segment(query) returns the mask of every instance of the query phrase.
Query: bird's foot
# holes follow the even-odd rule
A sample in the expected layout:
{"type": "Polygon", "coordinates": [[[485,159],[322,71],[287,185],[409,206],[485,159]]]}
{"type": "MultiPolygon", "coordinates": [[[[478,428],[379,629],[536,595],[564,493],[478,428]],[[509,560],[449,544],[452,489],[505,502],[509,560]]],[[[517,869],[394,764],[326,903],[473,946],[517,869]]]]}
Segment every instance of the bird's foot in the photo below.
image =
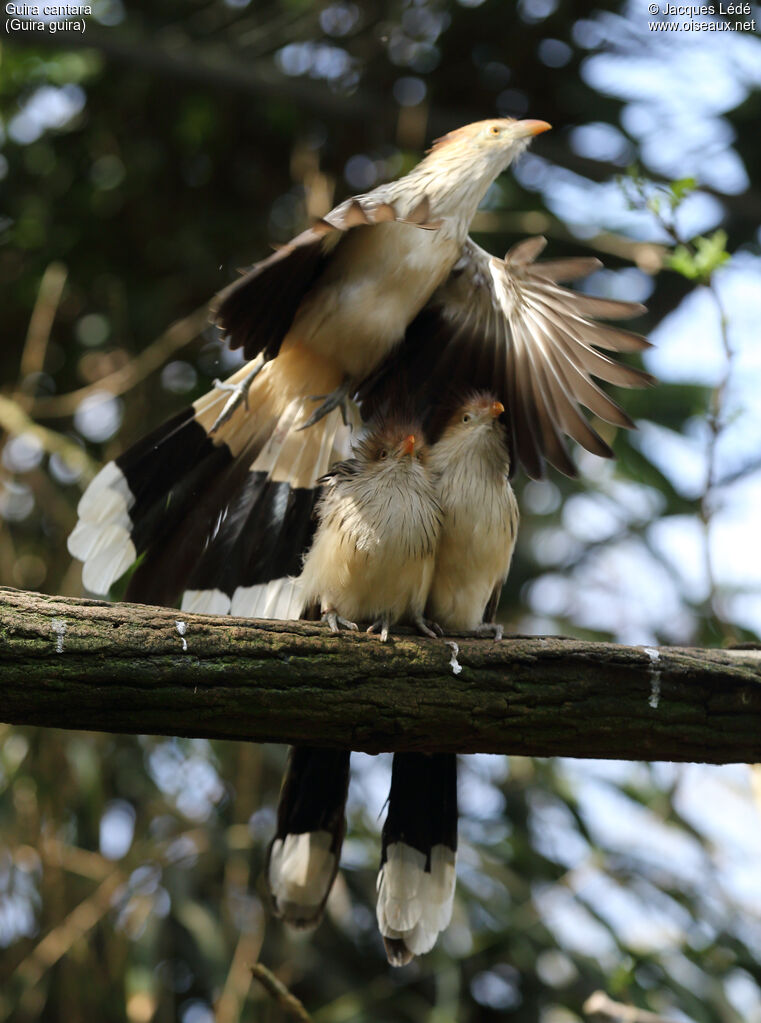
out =
{"type": "Polygon", "coordinates": [[[267,362],[263,361],[258,364],[237,384],[225,383],[216,378],[213,382],[214,389],[230,395],[211,428],[208,434],[213,435],[220,427],[230,419],[242,402],[247,412],[249,408],[249,391],[252,383],[267,362]]]}
{"type": "Polygon", "coordinates": [[[315,424],[336,408],[340,408],[343,422],[345,426],[349,426],[348,417],[348,401],[356,389],[354,382],[348,376],[337,389],[326,395],[308,395],[309,400],[323,402],[299,429],[304,430],[315,424]]]}
{"type": "Polygon", "coordinates": [[[366,632],[370,634],[380,632],[380,641],[384,643],[387,642],[389,636],[390,622],[388,616],[383,616],[370,625],[366,632]]]}
{"type": "Polygon", "coordinates": [[[356,623],[339,615],[334,611],[326,611],[321,616],[323,621],[327,621],[332,632],[339,633],[342,628],[352,631],[357,631],[358,627],[356,623]]]}
{"type": "Polygon", "coordinates": [[[421,634],[434,638],[439,638],[443,636],[444,632],[440,625],[434,621],[425,619],[422,615],[418,615],[413,618],[413,623],[421,634]]]}
{"type": "Polygon", "coordinates": [[[484,638],[493,638],[495,642],[502,640],[504,632],[503,625],[495,623],[481,623],[474,631],[476,636],[484,638]]]}

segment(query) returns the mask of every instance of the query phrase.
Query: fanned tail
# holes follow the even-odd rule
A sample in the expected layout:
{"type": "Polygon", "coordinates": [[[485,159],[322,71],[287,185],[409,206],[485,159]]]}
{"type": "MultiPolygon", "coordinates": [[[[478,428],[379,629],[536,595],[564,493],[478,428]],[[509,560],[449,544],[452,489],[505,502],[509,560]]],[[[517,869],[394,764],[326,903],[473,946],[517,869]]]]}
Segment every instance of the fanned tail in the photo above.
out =
{"type": "Polygon", "coordinates": [[[390,965],[399,966],[432,949],[439,934],[450,922],[455,888],[455,868],[457,841],[457,805],[456,754],[397,753],[394,757],[387,818],[383,827],[381,865],[378,877],[377,917],[390,965]]]}
{"type": "MultiPolygon", "coordinates": [[[[294,579],[313,531],[312,510],[317,494],[317,481],[333,462],[348,454],[350,432],[337,410],[304,432],[298,432],[315,407],[308,395],[329,392],[342,379],[332,364],[296,344],[262,369],[250,386],[247,409],[242,404],[218,429],[213,428],[230,395],[213,389],[104,467],[85,492],[78,507],[79,520],[68,542],[70,553],[84,562],[83,579],[86,589],[103,594],[140,558],[127,588],[127,599],[160,604],[182,603],[183,610],[262,617],[297,618],[303,606],[294,579]]],[[[242,382],[257,360],[239,369],[226,383],[242,382]]]]}
{"type": "Polygon", "coordinates": [[[288,766],[280,795],[277,832],[268,849],[265,874],[274,912],[294,927],[307,928],[317,926],[338,869],[341,848],[345,832],[345,804],[348,792],[350,752],[301,747],[293,747],[290,752],[288,766]]]}

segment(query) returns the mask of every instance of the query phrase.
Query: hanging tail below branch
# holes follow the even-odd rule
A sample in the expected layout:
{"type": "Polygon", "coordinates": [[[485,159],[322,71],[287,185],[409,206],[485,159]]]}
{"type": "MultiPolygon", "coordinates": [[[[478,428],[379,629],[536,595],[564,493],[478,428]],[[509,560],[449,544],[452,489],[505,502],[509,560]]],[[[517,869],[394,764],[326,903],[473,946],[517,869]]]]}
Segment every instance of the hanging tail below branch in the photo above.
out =
{"type": "Polygon", "coordinates": [[[311,928],[319,922],[339,866],[340,854],[346,827],[345,809],[349,780],[350,752],[301,747],[292,747],[279,801],[277,833],[268,847],[265,874],[274,912],[296,928],[311,928]]]}
{"type": "Polygon", "coordinates": [[[390,964],[397,966],[405,965],[415,956],[430,951],[440,933],[450,922],[455,886],[455,868],[457,841],[457,803],[456,754],[398,753],[394,756],[387,817],[383,828],[381,866],[378,878],[377,918],[390,964]]]}

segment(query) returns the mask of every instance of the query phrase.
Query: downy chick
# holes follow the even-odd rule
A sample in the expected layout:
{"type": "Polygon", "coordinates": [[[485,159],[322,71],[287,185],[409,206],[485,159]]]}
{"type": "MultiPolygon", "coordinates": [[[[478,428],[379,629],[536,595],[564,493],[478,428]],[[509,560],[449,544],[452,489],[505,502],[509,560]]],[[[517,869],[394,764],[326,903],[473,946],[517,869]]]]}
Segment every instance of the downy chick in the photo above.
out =
{"type": "MultiPolygon", "coordinates": [[[[451,416],[440,439],[431,449],[430,463],[443,518],[427,612],[447,632],[469,632],[501,638],[502,627],[492,623],[501,590],[509,569],[518,526],[518,507],[508,479],[510,460],[505,431],[498,418],[505,409],[490,393],[478,392],[462,401],[451,416]]],[[[457,763],[455,754],[398,753],[394,755],[388,813],[383,829],[381,867],[378,877],[377,917],[390,964],[399,966],[430,950],[451,917],[456,880],[457,818],[457,763]]]]}
{"type": "MultiPolygon", "coordinates": [[[[300,580],[307,605],[317,601],[332,630],[357,628],[354,619],[373,622],[369,630],[379,631],[384,642],[393,623],[406,618],[427,635],[435,635],[422,618],[432,576],[441,516],[427,464],[427,451],[418,428],[410,422],[387,420],[374,423],[349,460],[337,464],[323,480],[323,494],[317,507],[318,528],[300,580]]],[[[279,801],[277,830],[267,852],[266,877],[274,912],[295,927],[314,927],[319,921],[338,869],[345,828],[345,804],[349,779],[350,751],[293,747],[279,801]]]]}
{"type": "Polygon", "coordinates": [[[357,444],[353,458],[337,464],[323,480],[323,493],[317,507],[318,526],[312,546],[305,559],[301,580],[305,602],[319,602],[322,615],[334,632],[343,627],[356,630],[356,620],[372,622],[368,631],[379,631],[381,640],[386,641],[391,624],[406,619],[425,635],[437,635],[422,616],[432,579],[442,517],[428,465],[428,449],[416,424],[386,418],[372,424],[366,436],[357,444]]]}
{"type": "Polygon", "coordinates": [[[447,631],[471,631],[501,639],[502,628],[492,623],[500,594],[510,568],[519,522],[518,506],[509,479],[510,459],[505,428],[499,420],[505,407],[488,392],[476,392],[465,399],[451,416],[441,437],[431,450],[430,464],[443,517],[433,580],[428,601],[428,613],[447,631]]]}

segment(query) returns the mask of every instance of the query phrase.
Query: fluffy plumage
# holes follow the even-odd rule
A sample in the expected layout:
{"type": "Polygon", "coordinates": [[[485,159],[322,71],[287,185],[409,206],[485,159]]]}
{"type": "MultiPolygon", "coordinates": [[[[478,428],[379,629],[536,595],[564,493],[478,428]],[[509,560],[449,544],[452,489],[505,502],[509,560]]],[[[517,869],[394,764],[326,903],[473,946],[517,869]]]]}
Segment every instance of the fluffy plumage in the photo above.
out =
{"type": "Polygon", "coordinates": [[[432,448],[430,462],[439,503],[442,509],[442,525],[437,552],[435,569],[426,612],[446,631],[469,631],[478,629],[490,604],[495,608],[509,570],[517,534],[519,515],[517,503],[509,479],[510,459],[505,428],[501,419],[506,410],[492,393],[476,392],[457,405],[438,441],[432,448]]]}
{"type": "Polygon", "coordinates": [[[323,480],[323,492],[317,507],[318,527],[299,581],[306,601],[318,601],[323,615],[336,628],[336,617],[349,621],[380,622],[383,639],[392,623],[404,618],[420,626],[433,571],[441,516],[427,464],[427,448],[415,423],[393,420],[375,422],[355,449],[353,458],[338,464],[323,480]]]}
{"type": "MultiPolygon", "coordinates": [[[[385,640],[390,625],[402,617],[420,623],[432,575],[439,525],[439,512],[426,462],[427,450],[416,424],[394,418],[376,421],[354,449],[353,457],[336,465],[323,481],[323,494],[316,510],[319,525],[298,583],[305,603],[317,602],[332,628],[356,628],[353,618],[376,624],[385,640]]],[[[294,747],[278,810],[278,830],[268,854],[267,880],[276,911],[298,927],[317,923],[336,873],[344,828],[343,809],[348,781],[349,753],[294,747]]]]}
{"type": "MultiPolygon", "coordinates": [[[[517,532],[518,508],[509,480],[510,460],[505,428],[501,421],[505,409],[492,393],[478,391],[456,402],[449,412],[440,440],[432,447],[429,460],[442,520],[426,614],[447,632],[472,631],[501,638],[501,626],[493,625],[493,616],[510,565],[517,532]]],[[[391,964],[400,965],[433,947],[439,932],[449,924],[455,889],[455,865],[457,842],[456,755],[395,754],[388,817],[384,827],[382,863],[378,879],[377,917],[391,964]]]]}

